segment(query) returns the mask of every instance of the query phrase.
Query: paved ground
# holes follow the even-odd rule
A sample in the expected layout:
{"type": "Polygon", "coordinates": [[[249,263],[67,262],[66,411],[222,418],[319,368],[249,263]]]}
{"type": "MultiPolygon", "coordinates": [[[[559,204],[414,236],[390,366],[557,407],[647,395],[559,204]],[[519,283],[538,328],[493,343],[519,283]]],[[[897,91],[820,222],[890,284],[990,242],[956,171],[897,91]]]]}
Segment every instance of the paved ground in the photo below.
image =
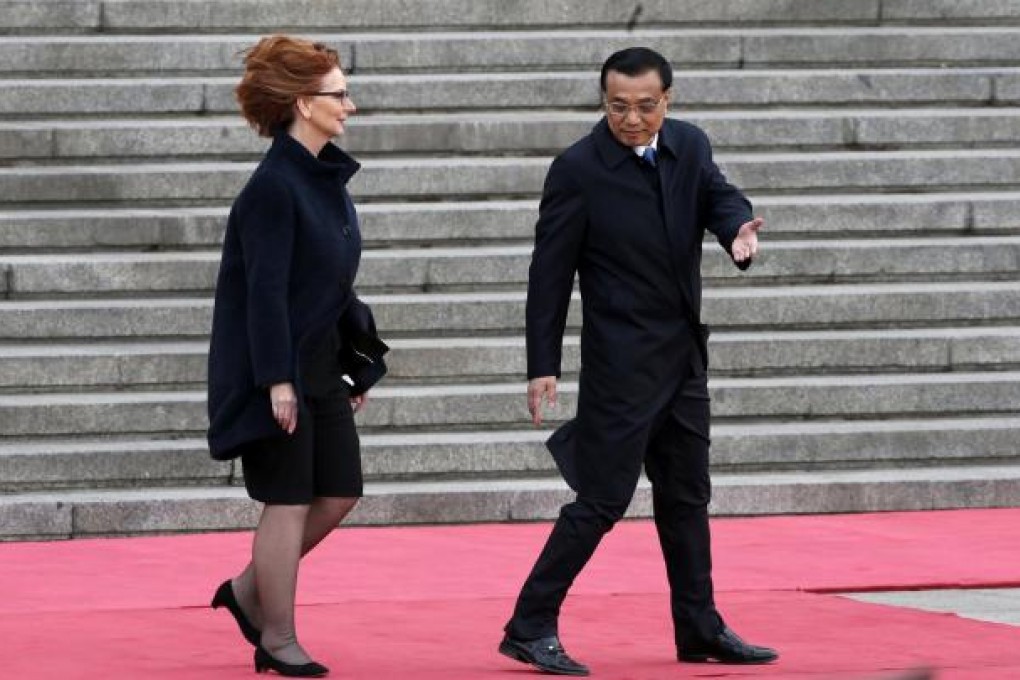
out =
{"type": "Polygon", "coordinates": [[[896,591],[853,594],[847,597],[860,601],[906,607],[927,611],[954,613],[962,617],[983,621],[1020,626],[1020,588],[1015,589],[954,589],[911,591],[896,591]]]}

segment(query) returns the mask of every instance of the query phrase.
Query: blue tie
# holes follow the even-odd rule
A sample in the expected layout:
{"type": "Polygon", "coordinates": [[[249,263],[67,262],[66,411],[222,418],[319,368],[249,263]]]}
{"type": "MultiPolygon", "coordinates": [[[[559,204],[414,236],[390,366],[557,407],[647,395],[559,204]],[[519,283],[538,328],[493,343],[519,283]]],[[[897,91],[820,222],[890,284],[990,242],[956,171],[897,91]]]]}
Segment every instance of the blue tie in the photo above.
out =
{"type": "Polygon", "coordinates": [[[656,149],[650,146],[646,147],[642,154],[642,159],[652,167],[657,167],[656,149]]]}

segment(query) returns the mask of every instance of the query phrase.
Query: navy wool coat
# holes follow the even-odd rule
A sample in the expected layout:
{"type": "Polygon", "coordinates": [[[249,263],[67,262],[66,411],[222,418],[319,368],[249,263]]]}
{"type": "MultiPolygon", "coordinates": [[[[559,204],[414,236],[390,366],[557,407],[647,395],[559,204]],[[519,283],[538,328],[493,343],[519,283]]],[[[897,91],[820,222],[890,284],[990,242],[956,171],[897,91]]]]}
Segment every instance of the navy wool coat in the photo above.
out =
{"type": "MultiPolygon", "coordinates": [[[[708,137],[694,125],[667,118],[658,136],[658,191],[632,150],[615,141],[604,117],[593,130],[555,159],[546,177],[530,270],[526,313],[528,377],[560,376],[562,342],[575,272],[578,276],[582,300],[581,365],[577,418],[561,427],[547,443],[568,482],[577,489],[572,473],[574,456],[582,455],[614,465],[613,461],[643,459],[650,428],[682,391],[707,400],[707,328],[700,322],[702,242],[707,229],[728,252],[742,224],[752,219],[751,206],[739,190],[729,184],[714,162],[708,137]],[[705,364],[693,381],[687,379],[692,351],[705,364]]],[[[626,497],[633,489],[620,488],[618,495],[626,497]]],[[[747,268],[749,260],[736,266],[747,268]]]]}
{"type": "MultiPolygon", "coordinates": [[[[370,310],[356,298],[353,286],[361,256],[361,239],[356,212],[345,185],[360,165],[331,142],[316,157],[290,135],[281,131],[233,204],[228,220],[216,290],[208,368],[208,440],[212,457],[223,460],[238,456],[241,444],[282,432],[273,418],[268,388],[280,382],[293,382],[302,405],[301,367],[333,325],[340,329],[341,343],[348,348],[356,338],[365,349],[349,354],[374,365],[371,370],[353,366],[351,372],[377,380],[385,369],[381,356],[386,346],[377,340],[370,310]]],[[[367,390],[367,383],[352,388],[354,395],[367,390]]]]}

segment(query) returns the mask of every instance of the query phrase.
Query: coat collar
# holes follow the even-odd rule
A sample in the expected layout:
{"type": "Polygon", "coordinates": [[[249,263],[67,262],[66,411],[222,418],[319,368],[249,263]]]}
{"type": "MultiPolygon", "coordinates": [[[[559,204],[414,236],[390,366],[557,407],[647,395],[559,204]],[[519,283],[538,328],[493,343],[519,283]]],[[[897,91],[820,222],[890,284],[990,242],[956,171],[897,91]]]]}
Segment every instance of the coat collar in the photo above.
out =
{"type": "Polygon", "coordinates": [[[327,142],[317,157],[312,155],[308,149],[284,130],[280,129],[274,135],[273,141],[269,154],[284,156],[308,174],[335,178],[345,185],[361,167],[359,163],[332,142],[327,142]]]}
{"type": "MultiPolygon", "coordinates": [[[[635,154],[631,148],[621,144],[614,138],[608,126],[607,119],[603,116],[596,124],[592,131],[592,136],[599,154],[605,165],[611,169],[615,168],[635,154]]],[[[677,140],[675,138],[675,129],[671,120],[667,118],[659,132],[658,143],[658,151],[667,150],[675,158],[679,157],[677,140]]]]}

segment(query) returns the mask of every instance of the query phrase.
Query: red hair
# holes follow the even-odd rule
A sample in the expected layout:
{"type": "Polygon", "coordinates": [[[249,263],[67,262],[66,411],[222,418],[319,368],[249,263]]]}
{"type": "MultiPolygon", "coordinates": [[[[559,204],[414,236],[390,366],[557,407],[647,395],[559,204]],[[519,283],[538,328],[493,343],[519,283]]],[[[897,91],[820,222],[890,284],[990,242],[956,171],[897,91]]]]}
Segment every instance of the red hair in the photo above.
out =
{"type": "Polygon", "coordinates": [[[320,90],[322,79],[334,69],[341,67],[338,52],[323,44],[284,35],[273,35],[262,39],[244,53],[245,72],[235,92],[243,116],[260,136],[271,137],[278,128],[288,125],[293,120],[295,103],[298,97],[320,90]]]}

